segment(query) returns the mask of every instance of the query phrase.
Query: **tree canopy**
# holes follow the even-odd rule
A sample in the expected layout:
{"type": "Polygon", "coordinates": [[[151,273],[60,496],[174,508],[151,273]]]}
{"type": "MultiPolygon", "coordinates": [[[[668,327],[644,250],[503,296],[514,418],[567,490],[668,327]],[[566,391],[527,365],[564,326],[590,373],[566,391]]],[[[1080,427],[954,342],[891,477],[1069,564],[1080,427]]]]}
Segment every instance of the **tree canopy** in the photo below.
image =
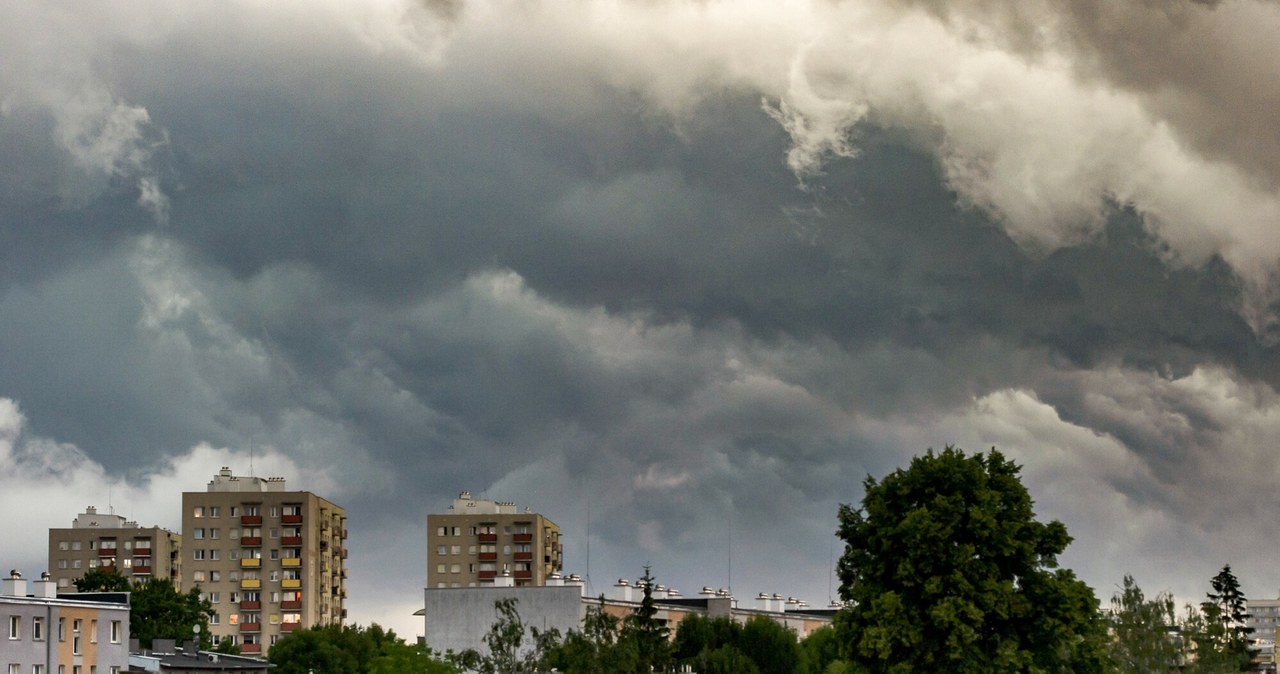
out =
{"type": "Polygon", "coordinates": [[[209,649],[212,644],[207,622],[213,613],[212,605],[202,597],[199,588],[193,588],[185,593],[178,592],[169,580],[152,578],[144,582],[134,584],[130,597],[130,636],[138,638],[142,648],[150,648],[155,638],[170,639],[180,642],[191,638],[193,625],[200,625],[200,648],[209,649]]]}
{"type": "Polygon", "coordinates": [[[852,606],[838,615],[836,626],[845,658],[871,672],[899,674],[932,671],[960,674],[989,674],[1007,672],[1097,672],[1106,669],[1105,632],[1093,591],[1068,570],[1057,569],[1057,557],[1072,540],[1062,522],[1041,523],[1035,519],[1032,499],[1019,478],[1020,468],[993,448],[988,454],[968,454],[949,446],[939,453],[931,450],[879,481],[867,476],[862,507],[840,506],[839,535],[847,546],[838,566],[842,596],[852,606]]]}
{"type": "Polygon", "coordinates": [[[403,672],[414,672],[420,674],[453,674],[457,671],[452,665],[435,658],[423,648],[406,643],[391,630],[386,630],[374,623],[367,628],[356,625],[347,626],[329,625],[297,630],[284,637],[271,647],[268,658],[274,666],[273,674],[399,674],[403,672]]]}
{"type": "Polygon", "coordinates": [[[72,581],[78,592],[84,593],[89,592],[126,592],[131,590],[131,585],[128,578],[114,569],[109,568],[105,569],[90,569],[81,577],[72,581]]]}

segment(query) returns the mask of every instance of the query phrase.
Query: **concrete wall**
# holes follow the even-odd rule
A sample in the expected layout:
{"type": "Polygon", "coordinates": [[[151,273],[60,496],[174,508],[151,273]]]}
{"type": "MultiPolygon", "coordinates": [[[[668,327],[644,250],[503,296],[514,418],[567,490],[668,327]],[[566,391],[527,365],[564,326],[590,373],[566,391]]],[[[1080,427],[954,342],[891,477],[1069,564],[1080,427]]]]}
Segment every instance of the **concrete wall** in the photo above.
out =
{"type": "MultiPolygon", "coordinates": [[[[458,652],[470,649],[486,652],[483,639],[499,616],[494,607],[496,601],[507,598],[516,599],[516,609],[527,627],[536,627],[540,630],[558,629],[562,634],[571,629],[580,629],[585,610],[580,586],[454,588],[426,588],[425,593],[425,639],[428,647],[441,652],[451,651],[458,652]]],[[[531,637],[526,637],[526,644],[531,643],[531,637]]]]}

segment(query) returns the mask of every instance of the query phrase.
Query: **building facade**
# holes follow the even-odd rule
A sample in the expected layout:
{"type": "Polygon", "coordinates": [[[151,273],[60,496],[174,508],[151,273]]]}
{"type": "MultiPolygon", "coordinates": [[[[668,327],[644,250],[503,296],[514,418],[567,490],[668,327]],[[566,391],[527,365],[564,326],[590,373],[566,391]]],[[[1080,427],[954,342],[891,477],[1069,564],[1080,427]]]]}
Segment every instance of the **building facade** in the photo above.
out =
{"type": "Polygon", "coordinates": [[[75,592],[74,581],[91,569],[117,570],[132,581],[145,581],[153,578],[170,579],[177,587],[181,577],[181,535],[160,527],[142,528],[135,522],[114,514],[100,514],[92,505],[73,520],[70,528],[50,528],[48,570],[60,593],[75,592]]]}
{"type": "Polygon", "coordinates": [[[0,583],[0,618],[3,622],[4,633],[0,640],[0,671],[27,674],[118,674],[128,670],[129,654],[129,608],[123,592],[120,603],[57,596],[56,582],[48,574],[33,583],[33,593],[28,595],[28,581],[15,571],[0,583]]]}
{"type": "Polygon", "coordinates": [[[548,518],[528,510],[520,512],[515,503],[472,498],[470,492],[464,491],[454,500],[445,513],[427,515],[428,553],[427,586],[431,588],[460,588],[492,585],[495,579],[506,571],[513,579],[516,586],[543,586],[551,575],[560,571],[563,563],[560,527],[548,518]]]}
{"type": "Polygon", "coordinates": [[[182,521],[185,542],[182,576],[184,588],[198,587],[216,611],[209,628],[216,642],[229,640],[247,654],[264,654],[285,633],[317,625],[342,624],[346,616],[346,510],[325,499],[306,491],[288,491],[284,479],[233,475],[231,469],[223,467],[203,492],[183,492],[182,521]]]}

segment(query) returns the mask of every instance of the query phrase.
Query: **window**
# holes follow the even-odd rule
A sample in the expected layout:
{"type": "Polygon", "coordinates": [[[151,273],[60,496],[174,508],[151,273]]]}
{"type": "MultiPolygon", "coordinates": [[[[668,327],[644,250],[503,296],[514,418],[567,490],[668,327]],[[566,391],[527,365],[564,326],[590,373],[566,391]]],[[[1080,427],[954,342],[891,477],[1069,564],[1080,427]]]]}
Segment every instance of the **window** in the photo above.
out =
{"type": "Polygon", "coordinates": [[[80,569],[82,566],[82,560],[76,559],[75,561],[74,559],[72,565],[73,569],[80,569]]]}
{"type": "Polygon", "coordinates": [[[99,564],[99,560],[95,558],[90,560],[88,565],[90,569],[98,568],[99,564]]]}
{"type": "Polygon", "coordinates": [[[59,641],[65,641],[66,635],[66,618],[58,618],[58,637],[59,641]]]}
{"type": "Polygon", "coordinates": [[[240,575],[238,571],[233,570],[228,573],[228,581],[236,582],[240,580],[240,575]]]}
{"type": "Polygon", "coordinates": [[[450,568],[450,572],[456,574],[461,572],[460,564],[453,564],[450,568]]]}
{"type": "MultiPolygon", "coordinates": [[[[74,619],[72,623],[73,642],[72,651],[73,655],[81,655],[81,643],[82,619],[74,619]]],[[[78,665],[74,669],[79,670],[78,665]]]]}
{"type": "Polygon", "coordinates": [[[270,599],[271,603],[279,603],[280,599],[280,593],[277,591],[272,591],[270,594],[270,599]]]}
{"type": "Polygon", "coordinates": [[[63,577],[58,579],[58,587],[63,588],[69,587],[70,583],[68,578],[63,577]]]}
{"type": "Polygon", "coordinates": [[[20,634],[21,616],[13,615],[9,617],[9,623],[8,638],[11,640],[15,640],[20,638],[20,634]]]}
{"type": "Polygon", "coordinates": [[[253,504],[255,505],[244,505],[244,516],[260,516],[260,505],[253,504]]]}
{"type": "Polygon", "coordinates": [[[40,664],[34,664],[32,670],[32,674],[44,674],[45,670],[44,665],[40,664]]]}
{"type": "Polygon", "coordinates": [[[215,548],[209,550],[209,559],[215,561],[220,559],[220,550],[215,548]]]}
{"type": "Polygon", "coordinates": [[[97,643],[98,639],[98,621],[95,619],[90,621],[90,643],[97,643]]]}
{"type": "Polygon", "coordinates": [[[208,509],[208,516],[211,518],[216,518],[220,517],[220,506],[210,506],[208,509]]]}
{"type": "Polygon", "coordinates": [[[241,537],[239,528],[231,528],[229,531],[229,539],[237,539],[241,537]]]}
{"type": "Polygon", "coordinates": [[[452,545],[451,548],[451,554],[456,555],[461,554],[461,545],[452,545]]]}
{"type": "Polygon", "coordinates": [[[221,572],[217,570],[211,570],[209,576],[210,582],[220,582],[221,578],[221,572]]]}
{"type": "Polygon", "coordinates": [[[446,534],[446,527],[441,526],[437,528],[437,535],[440,536],[445,536],[446,534]]]}
{"type": "Polygon", "coordinates": [[[120,643],[121,639],[121,621],[115,620],[110,621],[110,643],[120,643]]]}
{"type": "Polygon", "coordinates": [[[60,541],[58,544],[58,550],[63,551],[67,551],[69,548],[69,543],[66,541],[60,541]]]}
{"type": "Polygon", "coordinates": [[[275,560],[279,559],[279,549],[271,549],[269,556],[271,560],[275,560]]]}
{"type": "Polygon", "coordinates": [[[210,528],[209,531],[209,538],[215,540],[219,539],[219,528],[210,528]]]}
{"type": "Polygon", "coordinates": [[[115,539],[104,539],[99,542],[99,548],[103,550],[113,550],[117,549],[117,543],[115,539]]]}
{"type": "Polygon", "coordinates": [[[269,528],[269,534],[270,538],[275,539],[279,538],[280,533],[279,528],[269,528]]]}
{"type": "Polygon", "coordinates": [[[205,595],[207,600],[212,604],[217,604],[220,600],[220,592],[210,592],[205,595]]]}
{"type": "Polygon", "coordinates": [[[230,517],[238,517],[240,510],[238,506],[230,506],[230,517]]]}
{"type": "Polygon", "coordinates": [[[274,518],[279,517],[280,513],[280,508],[277,506],[272,506],[269,510],[269,516],[274,518]]]}
{"type": "Polygon", "coordinates": [[[273,570],[269,572],[269,582],[278,582],[279,579],[278,572],[279,571],[273,570]]]}
{"type": "Polygon", "coordinates": [[[446,545],[439,545],[437,548],[437,554],[442,556],[447,554],[448,548],[446,545]]]}
{"type": "Polygon", "coordinates": [[[477,546],[474,545],[470,545],[468,554],[471,555],[475,555],[477,551],[477,546]]]}
{"type": "Polygon", "coordinates": [[[193,531],[193,539],[198,540],[204,539],[205,529],[203,528],[195,528],[193,531]]]}
{"type": "Polygon", "coordinates": [[[206,554],[204,549],[193,549],[193,560],[204,560],[206,554]]]}
{"type": "Polygon", "coordinates": [[[193,509],[193,518],[203,518],[204,514],[204,508],[200,506],[195,506],[193,509]]]}
{"type": "Polygon", "coordinates": [[[74,551],[80,551],[82,548],[82,543],[79,541],[73,541],[71,544],[71,549],[74,551]]]}
{"type": "Polygon", "coordinates": [[[203,571],[194,571],[192,575],[192,581],[198,583],[206,581],[206,573],[203,571]]]}
{"type": "Polygon", "coordinates": [[[20,674],[20,664],[10,664],[8,670],[10,674],[20,674]]]}
{"type": "Polygon", "coordinates": [[[437,573],[445,573],[447,568],[448,567],[444,564],[438,564],[436,569],[437,573]]]}
{"type": "Polygon", "coordinates": [[[220,624],[220,618],[218,613],[214,612],[209,618],[209,625],[216,625],[220,624]]]}
{"type": "Polygon", "coordinates": [[[36,641],[43,641],[45,638],[44,621],[44,617],[32,617],[32,639],[36,641]]]}

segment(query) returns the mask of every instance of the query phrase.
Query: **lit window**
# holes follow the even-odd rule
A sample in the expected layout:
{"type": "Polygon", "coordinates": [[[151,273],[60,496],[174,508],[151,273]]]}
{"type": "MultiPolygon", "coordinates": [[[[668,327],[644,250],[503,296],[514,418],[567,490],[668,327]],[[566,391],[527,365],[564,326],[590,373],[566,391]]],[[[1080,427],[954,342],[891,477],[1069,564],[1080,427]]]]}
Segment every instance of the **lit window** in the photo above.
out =
{"type": "Polygon", "coordinates": [[[193,509],[193,518],[203,518],[204,514],[204,508],[200,506],[195,506],[193,509]]]}

